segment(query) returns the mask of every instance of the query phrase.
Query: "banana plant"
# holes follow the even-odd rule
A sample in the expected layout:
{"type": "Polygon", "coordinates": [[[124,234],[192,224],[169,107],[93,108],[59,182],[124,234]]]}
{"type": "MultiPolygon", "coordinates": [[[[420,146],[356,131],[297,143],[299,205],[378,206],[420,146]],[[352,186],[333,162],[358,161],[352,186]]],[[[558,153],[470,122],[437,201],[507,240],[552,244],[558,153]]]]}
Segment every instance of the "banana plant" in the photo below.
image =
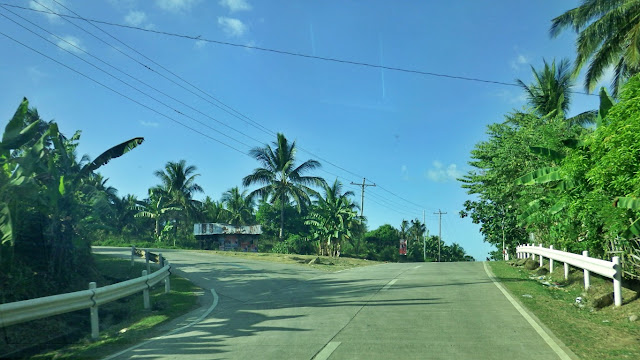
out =
{"type": "MultiPolygon", "coordinates": [[[[613,205],[614,207],[630,209],[636,211],[640,210],[640,198],[632,197],[618,197],[614,200],[613,205]]],[[[636,237],[640,237],[640,218],[635,219],[630,226],[622,232],[621,236],[628,239],[636,237]]]]}

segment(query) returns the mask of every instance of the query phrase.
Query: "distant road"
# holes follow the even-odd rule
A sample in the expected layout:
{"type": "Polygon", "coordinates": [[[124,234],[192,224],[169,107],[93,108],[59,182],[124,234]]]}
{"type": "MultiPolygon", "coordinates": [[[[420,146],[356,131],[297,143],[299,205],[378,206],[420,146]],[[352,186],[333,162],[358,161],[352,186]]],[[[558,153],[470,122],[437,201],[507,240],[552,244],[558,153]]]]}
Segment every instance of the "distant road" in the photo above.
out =
{"type": "MultiPolygon", "coordinates": [[[[541,333],[516,308],[489,278],[481,262],[463,263],[423,263],[383,264],[330,273],[299,266],[247,260],[180,250],[162,250],[163,254],[186,277],[209,292],[208,303],[183,324],[202,317],[198,323],[120,354],[117,359],[310,359],[460,359],[576,359],[574,355],[545,332],[541,333]]],[[[125,248],[94,248],[94,252],[126,256],[131,252],[125,248]]]]}

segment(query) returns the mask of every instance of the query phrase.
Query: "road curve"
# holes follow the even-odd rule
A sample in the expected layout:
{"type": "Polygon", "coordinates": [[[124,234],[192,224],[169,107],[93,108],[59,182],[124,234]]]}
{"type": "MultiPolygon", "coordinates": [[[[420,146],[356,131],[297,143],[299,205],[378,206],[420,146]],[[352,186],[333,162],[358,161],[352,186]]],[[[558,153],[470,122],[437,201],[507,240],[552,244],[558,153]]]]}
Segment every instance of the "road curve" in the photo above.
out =
{"type": "MultiPolygon", "coordinates": [[[[412,359],[576,359],[561,343],[553,349],[495,285],[483,268],[483,263],[421,263],[383,264],[330,273],[299,266],[247,260],[183,250],[161,250],[182,275],[204,289],[213,289],[217,298],[215,309],[208,314],[204,310],[213,308],[210,303],[197,313],[202,319],[197,323],[156,340],[146,342],[117,355],[116,359],[412,359]]],[[[127,248],[94,248],[94,252],[123,256],[130,254],[127,248]]]]}

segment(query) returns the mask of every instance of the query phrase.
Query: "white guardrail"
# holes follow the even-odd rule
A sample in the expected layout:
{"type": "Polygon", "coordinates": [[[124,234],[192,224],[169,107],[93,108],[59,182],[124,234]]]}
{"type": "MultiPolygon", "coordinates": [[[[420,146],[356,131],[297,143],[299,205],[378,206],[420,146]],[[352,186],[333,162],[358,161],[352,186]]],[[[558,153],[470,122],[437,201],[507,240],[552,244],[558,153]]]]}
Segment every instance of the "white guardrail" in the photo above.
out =
{"type": "Polygon", "coordinates": [[[590,286],[590,272],[596,273],[605,277],[613,279],[614,297],[614,302],[615,306],[622,306],[621,285],[621,270],[619,257],[612,257],[612,261],[609,261],[588,257],[588,251],[583,251],[582,255],[575,254],[553,249],[553,246],[547,249],[540,244],[536,246],[528,244],[518,246],[516,250],[518,258],[531,258],[535,261],[535,256],[538,255],[540,264],[542,267],[544,258],[549,259],[549,271],[553,272],[554,260],[564,263],[564,278],[568,279],[569,269],[570,265],[584,270],[584,287],[588,290],[590,286]]]}
{"type": "Polygon", "coordinates": [[[90,282],[88,290],[79,291],[4,304],[0,304],[0,328],[29,321],[84,309],[90,309],[91,335],[93,339],[97,339],[99,335],[99,323],[98,310],[99,306],[142,291],[143,295],[144,309],[150,309],[149,289],[163,280],[165,281],[165,294],[170,291],[170,273],[171,265],[159,254],[160,261],[164,266],[149,275],[147,270],[143,270],[141,277],[102,287],[96,288],[96,282],[90,282]]]}

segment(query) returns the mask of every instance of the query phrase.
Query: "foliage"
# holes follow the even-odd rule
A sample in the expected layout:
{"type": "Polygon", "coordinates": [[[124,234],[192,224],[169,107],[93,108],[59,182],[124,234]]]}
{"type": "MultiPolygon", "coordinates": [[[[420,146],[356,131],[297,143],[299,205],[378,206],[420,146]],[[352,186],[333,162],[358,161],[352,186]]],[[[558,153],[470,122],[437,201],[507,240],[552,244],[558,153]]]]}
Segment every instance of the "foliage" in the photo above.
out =
{"type": "Polygon", "coordinates": [[[255,169],[253,173],[243,178],[243,183],[245,187],[257,184],[263,186],[254,190],[249,194],[250,198],[258,197],[264,199],[270,198],[269,203],[274,204],[279,200],[281,209],[279,238],[284,240],[284,215],[285,205],[293,200],[299,213],[311,202],[309,196],[317,193],[309,186],[321,186],[326,182],[322,178],[315,176],[306,176],[302,174],[320,167],[320,163],[315,160],[308,160],[296,167],[295,160],[296,150],[295,141],[290,143],[283,134],[278,133],[276,141],[272,143],[273,147],[269,145],[251,149],[250,154],[263,166],[255,169]]]}
{"type": "Polygon", "coordinates": [[[318,242],[319,255],[337,256],[341,250],[341,245],[344,240],[353,238],[352,229],[355,229],[360,224],[361,220],[357,213],[358,206],[352,201],[353,191],[347,191],[342,194],[342,184],[336,179],[332,186],[323,183],[324,191],[324,197],[319,196],[315,202],[311,212],[304,224],[311,225],[313,239],[314,237],[318,242]]]}
{"type": "Polygon", "coordinates": [[[581,5],[553,19],[550,32],[552,36],[556,36],[565,29],[570,28],[578,34],[574,75],[578,73],[585,64],[589,63],[585,79],[585,87],[586,91],[592,91],[603,76],[609,67],[614,67],[615,76],[611,86],[614,96],[617,96],[622,86],[629,77],[637,73],[640,68],[640,0],[583,0],[581,5]]]}
{"type": "MultiPolygon", "coordinates": [[[[66,288],[72,283],[75,275],[91,266],[89,226],[93,215],[92,205],[100,207],[102,203],[115,201],[115,197],[94,172],[111,159],[119,157],[142,143],[143,138],[134,138],[108,149],[92,162],[86,157],[77,158],[75,151],[80,135],[78,131],[70,139],[61,134],[56,123],[42,121],[35,110],[29,108],[28,100],[24,99],[12,119],[8,122],[0,144],[0,234],[2,240],[0,247],[0,274],[3,286],[15,274],[31,273],[30,280],[32,284],[39,283],[41,287],[40,295],[66,288]]],[[[111,221],[127,221],[121,218],[112,217],[111,221]]],[[[20,283],[13,283],[14,289],[20,283]]],[[[8,292],[2,291],[3,297],[8,292]]]]}
{"type": "Polygon", "coordinates": [[[240,191],[238,187],[235,187],[223,193],[221,201],[224,205],[227,213],[227,222],[232,225],[250,225],[255,223],[254,208],[253,200],[247,194],[247,190],[240,191]]]}

